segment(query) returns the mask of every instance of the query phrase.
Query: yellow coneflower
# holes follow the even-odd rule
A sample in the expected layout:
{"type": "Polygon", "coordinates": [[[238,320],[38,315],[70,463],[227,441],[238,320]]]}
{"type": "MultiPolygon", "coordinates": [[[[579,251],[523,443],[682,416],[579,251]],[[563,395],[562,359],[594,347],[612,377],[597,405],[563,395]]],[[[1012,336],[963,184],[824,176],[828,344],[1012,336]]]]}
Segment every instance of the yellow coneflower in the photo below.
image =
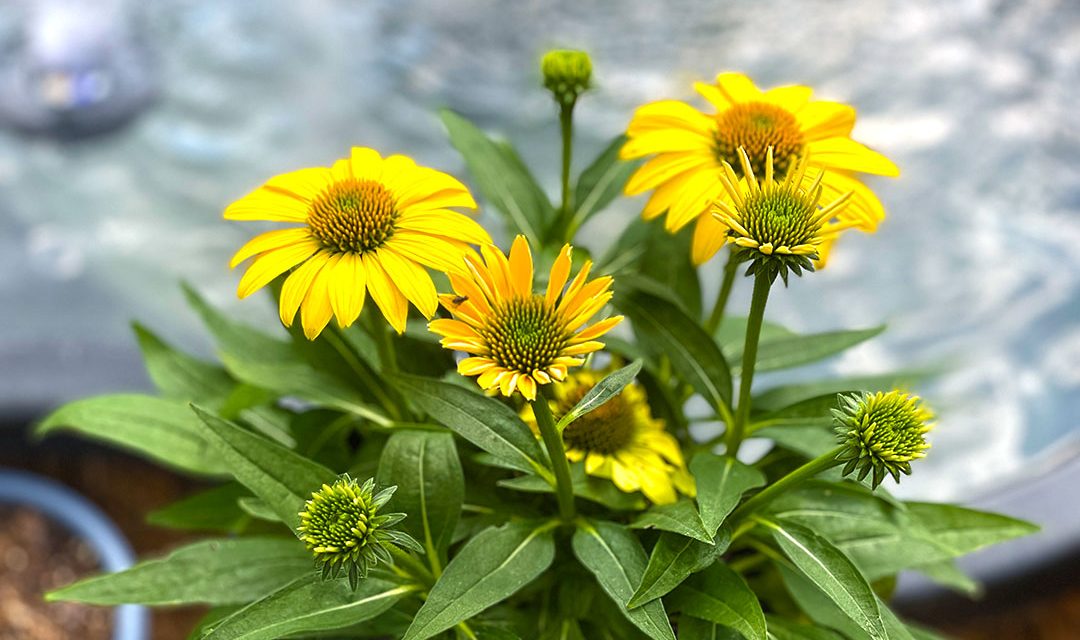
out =
{"type": "Polygon", "coordinates": [[[458,372],[466,376],[478,376],[477,383],[486,390],[497,389],[507,397],[517,390],[528,400],[535,400],[538,386],[565,379],[569,368],[585,364],[584,356],[605,346],[596,340],[621,321],[623,316],[608,317],[584,329],[586,323],[611,300],[612,277],[606,276],[588,280],[592,262],[587,261],[567,287],[571,265],[571,246],[566,244],[553,264],[545,293],[533,293],[533,258],[524,236],[517,236],[508,257],[491,244],[482,246],[483,263],[474,255],[466,255],[467,273],[449,273],[454,293],[441,295],[440,300],[454,318],[433,320],[429,326],[431,331],[442,336],[441,343],[444,347],[472,354],[459,363],[458,372]]]}
{"type": "MultiPolygon", "coordinates": [[[[812,89],[802,86],[787,86],[761,91],[742,73],[721,73],[714,84],[695,83],[696,90],[718,110],[708,115],[681,101],[665,100],[640,106],[627,128],[628,140],[620,153],[625,159],[652,156],[629,180],[625,189],[628,196],[653,191],[642,213],[647,220],[667,213],[666,228],[673,232],[696,220],[691,256],[697,265],[706,262],[724,244],[727,228],[707,213],[715,201],[727,195],[720,179],[725,161],[741,173],[738,150],[744,148],[757,175],[764,173],[767,150],[773,148],[776,173],[783,178],[792,167],[792,157],[808,156],[809,173],[828,169],[820,187],[827,198],[850,192],[853,196],[844,216],[863,231],[873,231],[885,215],[883,206],[873,193],[852,174],[858,172],[890,176],[899,175],[897,167],[885,157],[850,138],[856,111],[847,104],[810,100],[812,89]]],[[[831,241],[819,246],[819,265],[824,263],[831,241]]]]}
{"type": "Polygon", "coordinates": [[[244,245],[232,258],[231,267],[255,257],[238,285],[238,296],[244,298],[293,268],[282,288],[279,304],[281,322],[290,327],[299,309],[305,336],[314,340],[334,315],[342,328],[352,324],[360,314],[368,292],[391,326],[399,333],[404,332],[409,302],[430,319],[438,307],[437,291],[424,266],[445,271],[459,270],[470,245],[492,242],[487,232],[469,217],[448,209],[454,207],[477,208],[466,187],[448,174],[417,165],[412,159],[397,154],[383,159],[377,151],[366,148],[352,148],[351,157],[339,160],[331,167],[307,168],[277,176],[225,209],[226,220],[262,220],[303,225],[261,234],[244,245]]]}
{"type": "Polygon", "coordinates": [[[741,181],[732,165],[724,163],[721,178],[726,197],[717,201],[713,215],[727,230],[727,239],[739,247],[756,252],[758,261],[766,256],[786,262],[785,267],[794,269],[798,274],[801,268],[813,269],[810,260],[816,258],[824,244],[833,240],[843,231],[858,224],[841,216],[852,198],[849,192],[821,206],[823,183],[829,173],[818,171],[812,179],[807,176],[807,163],[805,157],[793,159],[790,169],[782,179],[776,180],[774,160],[769,148],[763,169],[764,177],[758,177],[746,152],[740,149],[739,156],[743,177],[741,181]]]}
{"type": "MultiPolygon", "coordinates": [[[[567,458],[574,462],[584,461],[586,474],[611,479],[620,490],[629,493],[640,491],[653,503],[662,504],[676,502],[678,492],[688,496],[695,496],[694,480],[688,471],[677,441],[665,428],[663,421],[653,418],[644,391],[635,382],[625,387],[622,392],[591,412],[572,422],[562,433],[567,458]]],[[[558,417],[568,413],[603,377],[603,372],[581,370],[572,374],[562,383],[554,386],[549,404],[553,414],[558,417]]],[[[522,410],[522,416],[534,429],[538,428],[532,405],[527,403],[522,410]]]]}

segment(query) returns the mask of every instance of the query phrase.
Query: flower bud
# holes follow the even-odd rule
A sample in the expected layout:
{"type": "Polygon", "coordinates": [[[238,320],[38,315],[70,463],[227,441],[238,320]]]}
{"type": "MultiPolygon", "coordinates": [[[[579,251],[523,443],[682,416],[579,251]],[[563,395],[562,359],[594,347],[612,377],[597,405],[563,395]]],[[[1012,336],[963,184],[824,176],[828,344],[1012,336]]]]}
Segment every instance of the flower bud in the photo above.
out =
{"type": "Polygon", "coordinates": [[[591,60],[586,52],[574,50],[552,50],[544,55],[541,62],[541,68],[544,87],[551,91],[557,101],[562,105],[570,105],[574,103],[580,94],[589,89],[592,70],[591,60]]]}
{"type": "Polygon", "coordinates": [[[921,404],[921,400],[916,396],[894,390],[887,392],[856,394],[841,397],[840,408],[833,410],[836,423],[836,432],[841,442],[847,449],[836,458],[845,463],[842,474],[847,475],[857,470],[860,481],[873,471],[872,486],[876,488],[888,473],[899,483],[901,473],[911,475],[911,461],[924,457],[929,446],[924,435],[932,429],[933,414],[921,404]]]}
{"type": "Polygon", "coordinates": [[[330,485],[324,484],[305,504],[305,509],[299,513],[301,523],[298,527],[299,537],[313,554],[317,565],[321,567],[323,578],[338,577],[344,571],[348,574],[352,588],[356,588],[360,579],[366,577],[370,569],[380,562],[392,563],[390,552],[393,546],[401,546],[422,552],[422,547],[409,535],[391,528],[406,516],[402,513],[379,514],[379,510],[389,501],[397,487],[392,486],[375,493],[375,479],[369,479],[361,485],[346,474],[330,485]]]}

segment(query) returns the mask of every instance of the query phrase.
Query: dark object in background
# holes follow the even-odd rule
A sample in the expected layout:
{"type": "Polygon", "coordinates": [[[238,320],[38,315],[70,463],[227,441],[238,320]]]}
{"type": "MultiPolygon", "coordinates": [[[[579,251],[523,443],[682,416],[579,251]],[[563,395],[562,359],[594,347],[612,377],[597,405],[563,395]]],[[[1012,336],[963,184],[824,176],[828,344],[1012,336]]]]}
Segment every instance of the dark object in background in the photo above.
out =
{"type": "Polygon", "coordinates": [[[70,603],[45,603],[42,598],[42,593],[100,571],[97,555],[87,542],[35,509],[23,506],[0,505],[0,623],[0,640],[63,640],[69,638],[83,638],[87,640],[108,640],[112,629],[112,611],[106,608],[70,603]]]}

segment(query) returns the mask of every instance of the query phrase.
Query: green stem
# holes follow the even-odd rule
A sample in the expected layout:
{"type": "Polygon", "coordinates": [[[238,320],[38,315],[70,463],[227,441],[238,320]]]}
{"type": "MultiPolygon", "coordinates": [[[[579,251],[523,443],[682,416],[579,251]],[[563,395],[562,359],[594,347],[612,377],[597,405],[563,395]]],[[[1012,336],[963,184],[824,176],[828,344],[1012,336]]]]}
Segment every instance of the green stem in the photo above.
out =
{"type": "Polygon", "coordinates": [[[381,381],[373,377],[367,366],[360,361],[357,355],[348,344],[346,339],[341,329],[331,323],[323,333],[322,337],[342,358],[354,373],[361,379],[363,383],[376,397],[379,403],[392,419],[400,420],[402,416],[400,409],[386,392],[381,381]]]}
{"type": "Polygon", "coordinates": [[[392,330],[388,323],[376,318],[374,322],[376,326],[375,331],[376,335],[374,336],[380,359],[384,372],[392,373],[397,371],[396,353],[394,348],[392,330]]]}
{"type": "Polygon", "coordinates": [[[739,506],[730,516],[731,522],[737,522],[756,512],[773,500],[800,483],[813,477],[820,473],[842,463],[836,458],[846,449],[845,445],[838,447],[815,458],[787,474],[739,506]]]}
{"type": "Polygon", "coordinates": [[[727,440],[728,455],[736,456],[744,438],[751,407],[751,389],[761,329],[766,305],[773,278],[763,273],[758,273],[755,278],[751,305],[747,323],[740,380],[739,398],[735,418],[727,440]]]}
{"type": "Polygon", "coordinates": [[[715,302],[709,317],[703,327],[710,336],[714,335],[722,321],[738,270],[738,264],[734,251],[728,250],[728,258],[723,273],[723,279],[715,302]]]}
{"type": "Polygon", "coordinates": [[[564,522],[568,523],[572,522],[575,516],[575,509],[572,483],[569,464],[561,435],[557,431],[554,418],[546,399],[541,391],[539,398],[531,403],[541,435],[552,463],[553,470],[555,477],[555,486],[559,508],[560,516],[564,522]]]}
{"type": "Polygon", "coordinates": [[[570,177],[572,158],[573,122],[572,117],[574,102],[561,104],[559,115],[562,143],[561,192],[561,205],[560,214],[564,223],[569,227],[572,213],[571,208],[570,177]]]}

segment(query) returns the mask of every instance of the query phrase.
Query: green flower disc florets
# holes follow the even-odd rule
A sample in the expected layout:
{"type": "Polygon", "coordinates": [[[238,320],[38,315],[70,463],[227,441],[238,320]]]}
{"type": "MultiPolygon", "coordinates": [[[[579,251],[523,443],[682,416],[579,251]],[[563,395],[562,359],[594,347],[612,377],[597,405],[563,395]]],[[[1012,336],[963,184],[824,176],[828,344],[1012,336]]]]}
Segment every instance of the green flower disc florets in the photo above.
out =
{"type": "Polygon", "coordinates": [[[901,473],[911,475],[911,461],[924,457],[929,446],[924,435],[932,429],[933,414],[920,404],[921,400],[916,396],[895,390],[887,392],[869,393],[842,396],[839,409],[833,410],[836,421],[836,432],[847,449],[836,458],[845,462],[842,474],[847,475],[857,470],[860,481],[872,471],[872,487],[879,485],[887,473],[899,482],[901,473]]]}
{"type": "Polygon", "coordinates": [[[572,50],[553,50],[544,55],[541,62],[541,69],[544,87],[550,90],[560,104],[567,105],[574,103],[579,95],[590,87],[592,68],[591,60],[588,54],[582,51],[572,50]]]}
{"type": "Polygon", "coordinates": [[[316,566],[321,567],[323,578],[336,578],[345,570],[354,590],[360,579],[366,577],[370,569],[380,562],[392,564],[391,547],[400,546],[422,551],[422,547],[407,534],[390,528],[406,516],[402,513],[379,514],[379,510],[390,500],[396,488],[392,486],[375,493],[374,478],[361,484],[345,474],[332,485],[324,484],[305,504],[305,509],[299,513],[301,522],[298,528],[299,537],[314,555],[316,566]]]}

